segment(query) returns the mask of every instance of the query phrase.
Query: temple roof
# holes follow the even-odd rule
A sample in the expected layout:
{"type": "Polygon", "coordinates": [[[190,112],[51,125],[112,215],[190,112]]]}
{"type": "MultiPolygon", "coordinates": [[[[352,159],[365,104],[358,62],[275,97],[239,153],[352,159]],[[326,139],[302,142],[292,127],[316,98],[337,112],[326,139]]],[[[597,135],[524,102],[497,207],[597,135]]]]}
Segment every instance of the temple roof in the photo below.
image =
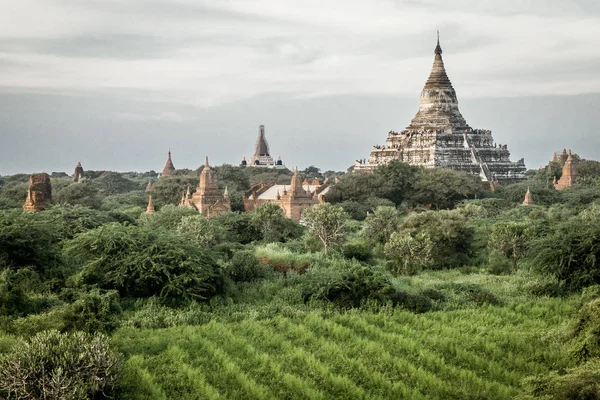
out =
{"type": "Polygon", "coordinates": [[[422,91],[419,106],[419,110],[411,122],[407,129],[412,130],[436,130],[451,131],[454,133],[462,133],[470,128],[461,114],[458,108],[458,102],[456,93],[448,76],[445,67],[442,57],[442,49],[439,40],[439,33],[438,39],[434,54],[434,62],[429,76],[422,91]]]}
{"type": "Polygon", "coordinates": [[[171,175],[176,170],[172,162],[170,149],[168,153],[168,158],[166,162],[162,172],[161,175],[165,176],[167,175],[171,175]]]}
{"type": "Polygon", "coordinates": [[[269,156],[269,147],[265,137],[265,129],[264,125],[260,125],[259,130],[259,135],[256,144],[254,157],[264,156],[269,156]]]}

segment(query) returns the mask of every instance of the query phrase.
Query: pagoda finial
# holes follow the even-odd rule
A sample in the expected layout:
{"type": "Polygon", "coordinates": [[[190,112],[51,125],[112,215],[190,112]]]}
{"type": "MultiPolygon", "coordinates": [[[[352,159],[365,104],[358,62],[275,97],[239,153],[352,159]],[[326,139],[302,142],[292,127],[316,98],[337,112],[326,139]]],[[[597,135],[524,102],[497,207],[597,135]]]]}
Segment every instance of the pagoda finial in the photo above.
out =
{"type": "Polygon", "coordinates": [[[152,196],[149,196],[149,200],[146,212],[146,214],[151,214],[155,212],[154,205],[153,206],[152,196]]]}
{"type": "Polygon", "coordinates": [[[206,155],[205,162],[205,167],[209,167],[208,155],[207,157],[206,155]]]}
{"type": "Polygon", "coordinates": [[[439,32],[439,30],[437,30],[437,45],[435,49],[435,54],[440,55],[442,54],[442,49],[440,45],[439,32]]]}

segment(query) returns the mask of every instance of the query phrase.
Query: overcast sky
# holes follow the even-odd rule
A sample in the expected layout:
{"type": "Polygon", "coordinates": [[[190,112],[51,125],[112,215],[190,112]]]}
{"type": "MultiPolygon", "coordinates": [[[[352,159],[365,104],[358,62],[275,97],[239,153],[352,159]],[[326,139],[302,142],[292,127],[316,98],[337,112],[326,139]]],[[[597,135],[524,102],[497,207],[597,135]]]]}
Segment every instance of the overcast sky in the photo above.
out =
{"type": "Polygon", "coordinates": [[[463,114],[472,127],[492,129],[497,143],[508,143],[513,160],[523,157],[531,169],[547,161],[554,150],[570,147],[585,157],[600,159],[600,141],[595,119],[600,107],[600,3],[596,0],[455,0],[451,2],[432,0],[297,0],[21,0],[5,2],[0,18],[0,173],[72,170],[78,160],[87,169],[132,170],[161,170],[170,145],[176,167],[197,168],[207,154],[213,164],[237,164],[243,156],[251,156],[259,124],[264,124],[272,152],[289,165],[316,165],[324,169],[346,169],[357,158],[367,158],[372,144],[384,142],[388,129],[403,130],[417,110],[418,97],[432,65],[436,31],[439,27],[447,71],[457,91],[463,114]]]}

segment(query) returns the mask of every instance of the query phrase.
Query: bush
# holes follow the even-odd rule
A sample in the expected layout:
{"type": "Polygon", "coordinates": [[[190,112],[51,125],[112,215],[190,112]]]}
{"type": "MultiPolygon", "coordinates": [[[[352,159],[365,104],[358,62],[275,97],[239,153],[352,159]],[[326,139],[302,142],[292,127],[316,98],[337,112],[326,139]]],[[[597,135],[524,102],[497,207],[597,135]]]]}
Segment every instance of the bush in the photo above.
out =
{"type": "Polygon", "coordinates": [[[540,272],[554,277],[569,290],[580,290],[585,287],[600,283],[600,268],[596,261],[600,256],[600,212],[592,207],[578,215],[571,217],[566,220],[551,224],[546,235],[541,236],[531,241],[529,254],[533,261],[532,265],[540,272]]]}
{"type": "Polygon", "coordinates": [[[142,213],[139,219],[139,225],[144,228],[151,231],[161,229],[171,230],[174,231],[177,226],[181,223],[183,218],[189,216],[197,216],[198,212],[191,208],[171,205],[166,205],[156,212],[152,214],[142,213]]]}
{"type": "Polygon", "coordinates": [[[351,259],[355,259],[362,262],[366,262],[370,261],[373,257],[373,245],[366,241],[353,241],[345,245],[343,249],[343,254],[345,258],[351,259]]]}
{"type": "Polygon", "coordinates": [[[431,257],[432,257],[432,267],[437,269],[461,266],[470,262],[471,248],[474,235],[474,228],[470,225],[465,217],[458,211],[429,211],[417,214],[411,214],[403,223],[397,235],[409,235],[415,239],[418,235],[427,235],[431,241],[432,245],[431,257]]]}
{"type": "Polygon", "coordinates": [[[323,259],[311,266],[304,277],[304,283],[302,284],[303,294],[305,302],[311,300],[323,300],[331,302],[342,308],[351,308],[358,307],[368,300],[384,303],[390,301],[395,291],[388,277],[378,270],[372,267],[363,265],[354,260],[334,259],[323,259]]]}
{"type": "Polygon", "coordinates": [[[546,374],[527,379],[526,384],[531,395],[525,399],[567,400],[589,400],[600,399],[600,358],[595,358],[581,365],[562,371],[552,371],[546,374]]]}
{"type": "Polygon", "coordinates": [[[600,358],[600,298],[596,298],[583,305],[575,318],[571,333],[572,339],[572,343],[569,350],[573,359],[578,362],[583,362],[593,358],[600,358]]]}
{"type": "Polygon", "coordinates": [[[121,366],[121,356],[111,348],[108,337],[102,334],[91,335],[83,332],[62,334],[57,331],[47,331],[38,334],[28,342],[18,344],[12,352],[0,357],[0,387],[8,393],[8,397],[35,399],[69,399],[108,398],[115,390],[119,381],[121,366]]]}
{"type": "Polygon", "coordinates": [[[177,226],[176,231],[178,235],[189,240],[193,243],[202,248],[211,248],[223,240],[225,236],[225,230],[219,225],[212,220],[208,219],[202,213],[197,215],[183,217],[177,226]]]}
{"type": "Polygon", "coordinates": [[[119,325],[119,318],[122,312],[117,291],[102,292],[96,288],[88,293],[82,293],[76,301],[68,306],[63,314],[63,326],[62,330],[75,330],[84,331],[89,333],[100,332],[109,333],[116,329],[119,325]]]}
{"type": "Polygon", "coordinates": [[[42,213],[37,214],[20,210],[0,211],[0,263],[13,268],[28,266],[34,267],[35,270],[48,276],[61,275],[57,269],[62,263],[58,249],[58,243],[61,239],[59,231],[46,220],[42,213]]]}
{"type": "Polygon", "coordinates": [[[303,232],[303,227],[295,221],[285,216],[283,210],[278,206],[271,203],[265,203],[252,212],[251,223],[255,231],[260,232],[260,239],[265,242],[284,242],[291,239],[299,238],[303,232]]]}
{"type": "Polygon", "coordinates": [[[144,297],[159,296],[162,300],[175,301],[204,300],[219,292],[221,280],[219,267],[212,255],[185,240],[165,231],[150,232],[136,226],[124,226],[112,223],[80,235],[68,243],[66,253],[82,267],[80,278],[83,284],[91,285],[108,290],[116,290],[123,296],[144,297]]]}
{"type": "Polygon", "coordinates": [[[489,258],[487,266],[487,272],[493,275],[500,275],[509,274],[512,270],[512,266],[508,258],[503,255],[497,251],[493,251],[489,254],[489,258]]]}
{"type": "Polygon", "coordinates": [[[431,310],[433,305],[430,299],[422,294],[411,294],[402,291],[398,291],[392,295],[393,304],[401,307],[413,312],[418,313],[423,313],[431,310]]]}
{"type": "Polygon", "coordinates": [[[236,282],[250,282],[268,276],[269,269],[259,262],[253,251],[246,250],[244,251],[238,251],[234,253],[232,259],[229,261],[227,271],[229,277],[236,282]]]}

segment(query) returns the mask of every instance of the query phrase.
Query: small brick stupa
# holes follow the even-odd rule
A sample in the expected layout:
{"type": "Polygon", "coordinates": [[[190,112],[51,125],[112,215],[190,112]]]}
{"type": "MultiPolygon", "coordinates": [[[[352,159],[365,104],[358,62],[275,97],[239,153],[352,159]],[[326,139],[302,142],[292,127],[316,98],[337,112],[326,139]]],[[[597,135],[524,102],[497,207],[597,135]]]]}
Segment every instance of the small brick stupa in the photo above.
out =
{"type": "Polygon", "coordinates": [[[556,190],[563,190],[569,188],[576,183],[577,179],[577,172],[575,164],[574,164],[571,150],[569,150],[566,160],[563,165],[561,178],[556,182],[554,182],[554,186],[556,190]]]}
{"type": "Polygon", "coordinates": [[[52,199],[52,189],[49,175],[46,173],[42,173],[38,174],[30,175],[28,193],[23,209],[29,211],[39,212],[47,208],[52,199]]]}
{"type": "Polygon", "coordinates": [[[170,149],[168,153],[168,158],[163,169],[161,173],[161,176],[169,176],[174,174],[176,170],[173,164],[170,149]]]}
{"type": "Polygon", "coordinates": [[[82,167],[81,162],[78,162],[76,166],[73,174],[72,177],[73,182],[80,182],[82,178],[83,180],[84,175],[84,171],[82,167]]]}
{"type": "Polygon", "coordinates": [[[528,187],[524,200],[522,204],[527,206],[535,204],[529,187],[528,187]]]}
{"type": "Polygon", "coordinates": [[[155,210],[153,203],[152,196],[149,196],[149,201],[147,207],[146,214],[152,214],[156,211],[155,210]]]}

